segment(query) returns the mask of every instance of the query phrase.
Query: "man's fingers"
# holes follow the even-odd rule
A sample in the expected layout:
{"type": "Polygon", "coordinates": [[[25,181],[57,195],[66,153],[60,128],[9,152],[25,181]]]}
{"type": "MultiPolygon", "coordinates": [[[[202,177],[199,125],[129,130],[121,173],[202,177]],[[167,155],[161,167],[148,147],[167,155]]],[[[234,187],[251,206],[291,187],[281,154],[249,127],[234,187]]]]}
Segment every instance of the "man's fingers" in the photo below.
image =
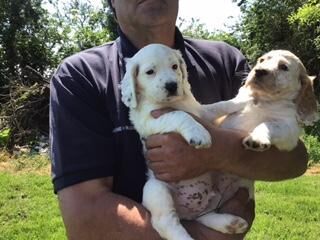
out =
{"type": "Polygon", "coordinates": [[[165,164],[164,166],[163,161],[159,160],[154,160],[156,161],[148,161],[148,167],[156,173],[163,172],[166,170],[167,170],[165,164]]]}
{"type": "Polygon", "coordinates": [[[149,163],[150,162],[155,162],[163,160],[163,153],[161,147],[155,147],[153,148],[148,148],[150,149],[146,151],[145,155],[145,159],[147,159],[149,163]]]}
{"type": "Polygon", "coordinates": [[[146,139],[146,143],[145,141],[146,147],[148,149],[156,148],[169,144],[173,144],[174,141],[185,141],[180,134],[173,132],[169,132],[171,133],[160,134],[152,135],[146,139]]]}
{"type": "Polygon", "coordinates": [[[156,135],[152,135],[146,139],[145,144],[147,149],[157,148],[161,147],[161,146],[163,142],[162,137],[163,139],[163,136],[158,134],[156,135]]]}

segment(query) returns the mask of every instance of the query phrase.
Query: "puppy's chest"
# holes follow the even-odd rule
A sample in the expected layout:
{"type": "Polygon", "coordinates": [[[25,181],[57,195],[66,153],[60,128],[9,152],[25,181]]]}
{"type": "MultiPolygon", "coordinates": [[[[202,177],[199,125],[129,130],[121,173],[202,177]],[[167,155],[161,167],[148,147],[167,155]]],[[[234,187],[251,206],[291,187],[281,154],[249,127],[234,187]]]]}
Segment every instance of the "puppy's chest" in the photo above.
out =
{"type": "Polygon", "coordinates": [[[155,134],[155,130],[150,127],[151,123],[156,120],[154,120],[151,116],[149,111],[149,114],[144,114],[144,112],[136,111],[130,111],[129,116],[130,120],[137,131],[139,133],[140,137],[147,137],[153,134],[155,134]]]}

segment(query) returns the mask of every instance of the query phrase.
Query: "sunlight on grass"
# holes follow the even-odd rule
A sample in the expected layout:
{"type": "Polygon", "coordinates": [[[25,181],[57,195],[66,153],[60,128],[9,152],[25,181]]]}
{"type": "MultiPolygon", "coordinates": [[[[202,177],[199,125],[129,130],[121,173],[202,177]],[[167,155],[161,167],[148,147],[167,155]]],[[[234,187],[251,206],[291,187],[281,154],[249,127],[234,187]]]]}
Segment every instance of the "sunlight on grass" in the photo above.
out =
{"type": "MultiPolygon", "coordinates": [[[[0,240],[66,240],[65,233],[56,197],[53,192],[51,180],[49,172],[49,162],[47,157],[38,155],[14,157],[0,151],[0,191],[1,195],[0,202],[0,240]]],[[[272,183],[260,182],[256,182],[256,218],[253,227],[248,235],[245,240],[319,240],[320,232],[320,174],[311,174],[292,180],[272,183]]]]}
{"type": "Polygon", "coordinates": [[[50,178],[51,177],[32,174],[25,174],[13,175],[10,173],[6,173],[0,172],[0,190],[1,194],[0,203],[0,240],[13,240],[54,239],[61,240],[66,239],[61,217],[58,208],[56,197],[53,193],[50,178]]]}
{"type": "Polygon", "coordinates": [[[266,183],[258,182],[256,185],[256,218],[253,227],[251,231],[246,239],[251,240],[314,240],[319,239],[320,233],[320,175],[315,176],[305,176],[292,180],[282,182],[270,183],[266,183]]]}
{"type": "Polygon", "coordinates": [[[44,154],[43,155],[37,154],[29,154],[29,153],[17,155],[11,155],[8,153],[4,151],[0,151],[0,172],[3,171],[15,173],[24,173],[28,172],[35,173],[43,175],[50,175],[50,162],[48,156],[44,154]]]}

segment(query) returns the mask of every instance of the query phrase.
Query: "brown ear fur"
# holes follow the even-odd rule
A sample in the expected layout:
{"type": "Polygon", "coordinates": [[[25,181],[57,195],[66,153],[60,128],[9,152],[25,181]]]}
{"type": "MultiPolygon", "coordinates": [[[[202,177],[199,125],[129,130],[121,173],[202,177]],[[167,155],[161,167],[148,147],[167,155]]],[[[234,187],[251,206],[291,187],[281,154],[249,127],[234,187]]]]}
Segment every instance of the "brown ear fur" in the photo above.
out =
{"type": "Polygon", "coordinates": [[[314,94],[312,78],[306,74],[304,74],[300,76],[301,83],[301,87],[298,95],[295,102],[296,102],[297,108],[298,117],[300,122],[306,125],[311,125],[316,121],[318,120],[318,113],[317,102],[314,94]]]}
{"type": "Polygon", "coordinates": [[[313,85],[314,93],[316,97],[316,98],[320,103],[320,71],[319,73],[313,80],[313,85]]]}

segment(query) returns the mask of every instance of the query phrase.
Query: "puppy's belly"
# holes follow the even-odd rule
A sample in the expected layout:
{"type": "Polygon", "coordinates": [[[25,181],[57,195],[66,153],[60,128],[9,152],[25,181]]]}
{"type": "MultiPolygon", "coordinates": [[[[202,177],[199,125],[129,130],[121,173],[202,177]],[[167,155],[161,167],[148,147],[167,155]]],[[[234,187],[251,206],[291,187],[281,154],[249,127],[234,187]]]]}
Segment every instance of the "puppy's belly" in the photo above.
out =
{"type": "Polygon", "coordinates": [[[179,216],[182,219],[192,220],[204,214],[212,211],[216,209],[223,203],[232,197],[239,187],[235,184],[239,179],[237,177],[219,173],[208,173],[193,179],[181,181],[178,183],[171,185],[176,209],[179,216]]]}

